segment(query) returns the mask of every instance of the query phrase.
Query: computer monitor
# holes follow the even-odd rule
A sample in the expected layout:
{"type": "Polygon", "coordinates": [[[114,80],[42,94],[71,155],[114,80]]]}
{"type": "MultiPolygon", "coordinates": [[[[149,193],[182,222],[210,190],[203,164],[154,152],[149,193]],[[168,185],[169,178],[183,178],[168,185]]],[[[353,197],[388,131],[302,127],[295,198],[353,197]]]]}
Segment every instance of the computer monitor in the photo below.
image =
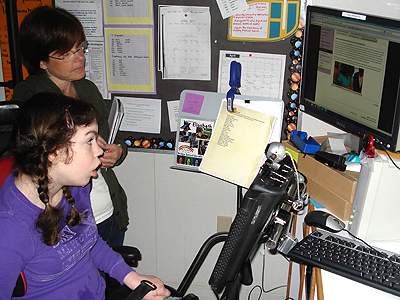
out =
{"type": "Polygon", "coordinates": [[[361,137],[368,132],[389,150],[394,151],[400,149],[399,132],[399,120],[400,110],[399,106],[400,46],[400,20],[395,20],[353,12],[314,6],[308,6],[307,10],[304,42],[300,96],[300,110],[338,128],[361,137]]]}

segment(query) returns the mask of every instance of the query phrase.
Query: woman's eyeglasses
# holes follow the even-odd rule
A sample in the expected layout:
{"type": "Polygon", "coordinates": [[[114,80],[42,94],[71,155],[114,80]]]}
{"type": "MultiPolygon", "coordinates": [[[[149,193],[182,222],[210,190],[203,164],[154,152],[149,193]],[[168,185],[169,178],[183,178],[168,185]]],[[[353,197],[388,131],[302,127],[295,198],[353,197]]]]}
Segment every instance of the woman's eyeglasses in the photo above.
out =
{"type": "Polygon", "coordinates": [[[83,41],[77,48],[77,50],[73,51],[69,51],[58,57],[52,56],[49,55],[49,58],[52,58],[65,61],[66,62],[71,60],[75,55],[78,52],[82,54],[84,54],[88,52],[88,43],[87,41],[83,41]]]}

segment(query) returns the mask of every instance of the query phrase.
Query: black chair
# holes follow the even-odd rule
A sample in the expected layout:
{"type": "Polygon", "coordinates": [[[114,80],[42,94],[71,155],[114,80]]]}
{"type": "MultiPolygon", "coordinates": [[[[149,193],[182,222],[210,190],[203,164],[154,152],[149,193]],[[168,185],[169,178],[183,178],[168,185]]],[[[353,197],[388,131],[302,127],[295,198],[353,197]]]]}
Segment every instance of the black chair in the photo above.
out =
{"type": "Polygon", "coordinates": [[[17,101],[0,101],[0,157],[4,155],[10,147],[10,141],[12,130],[12,125],[18,112],[21,102],[17,101]]]}

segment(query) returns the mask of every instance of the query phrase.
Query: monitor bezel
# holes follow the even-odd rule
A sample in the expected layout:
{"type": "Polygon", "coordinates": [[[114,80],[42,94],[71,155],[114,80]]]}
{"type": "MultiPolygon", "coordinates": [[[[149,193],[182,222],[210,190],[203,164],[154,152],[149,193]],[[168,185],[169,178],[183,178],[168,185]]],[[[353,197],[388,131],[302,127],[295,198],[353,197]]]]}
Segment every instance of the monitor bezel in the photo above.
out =
{"type": "MultiPolygon", "coordinates": [[[[305,28],[302,62],[302,71],[299,98],[300,110],[320,120],[344,131],[355,135],[361,137],[368,133],[372,134],[373,137],[377,139],[388,149],[392,151],[398,150],[398,141],[400,118],[400,101],[399,94],[400,83],[399,85],[396,99],[393,130],[391,136],[384,134],[377,130],[333,112],[327,112],[313,106],[309,103],[307,103],[304,94],[305,86],[310,80],[311,75],[307,74],[307,63],[310,58],[309,55],[310,48],[309,50],[308,38],[310,23],[306,21],[305,28]]],[[[396,27],[400,28],[400,20],[397,20],[345,10],[340,10],[319,6],[307,6],[306,20],[309,20],[312,13],[321,13],[349,20],[343,17],[344,12],[351,14],[353,14],[365,16],[365,22],[391,27],[396,27]]]]}

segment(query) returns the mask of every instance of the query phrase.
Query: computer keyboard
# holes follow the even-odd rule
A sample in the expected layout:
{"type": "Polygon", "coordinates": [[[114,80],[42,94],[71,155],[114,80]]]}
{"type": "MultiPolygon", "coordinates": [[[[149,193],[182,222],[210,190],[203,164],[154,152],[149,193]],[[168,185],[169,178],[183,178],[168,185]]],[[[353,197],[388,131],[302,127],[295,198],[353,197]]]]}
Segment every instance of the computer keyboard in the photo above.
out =
{"type": "Polygon", "coordinates": [[[292,248],[287,255],[290,258],[294,261],[323,269],[342,276],[398,296],[400,296],[400,255],[381,249],[374,247],[375,251],[360,241],[351,239],[335,234],[321,230],[317,230],[303,239],[292,248]]]}

